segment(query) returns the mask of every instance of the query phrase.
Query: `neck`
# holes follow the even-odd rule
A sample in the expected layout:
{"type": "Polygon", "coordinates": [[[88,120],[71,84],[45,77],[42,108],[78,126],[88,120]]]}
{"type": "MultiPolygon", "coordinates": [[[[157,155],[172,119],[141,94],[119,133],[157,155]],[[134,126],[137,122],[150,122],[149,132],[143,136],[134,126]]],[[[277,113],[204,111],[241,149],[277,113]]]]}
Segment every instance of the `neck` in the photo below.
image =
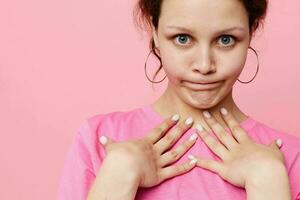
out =
{"type": "Polygon", "coordinates": [[[228,127],[222,118],[220,111],[220,108],[224,107],[234,116],[238,123],[242,122],[249,117],[241,111],[235,103],[232,97],[232,89],[226,97],[215,105],[211,107],[207,108],[200,108],[192,106],[186,103],[179,98],[168,85],[168,86],[163,95],[157,100],[152,104],[152,108],[160,115],[165,118],[167,118],[177,113],[181,116],[180,120],[184,120],[189,117],[192,117],[194,120],[193,129],[198,122],[205,127],[204,128],[211,131],[211,128],[207,124],[204,119],[202,112],[205,110],[209,111],[211,115],[213,115],[217,120],[223,127],[228,127]],[[175,106],[169,106],[171,105],[177,105],[175,106]]]}

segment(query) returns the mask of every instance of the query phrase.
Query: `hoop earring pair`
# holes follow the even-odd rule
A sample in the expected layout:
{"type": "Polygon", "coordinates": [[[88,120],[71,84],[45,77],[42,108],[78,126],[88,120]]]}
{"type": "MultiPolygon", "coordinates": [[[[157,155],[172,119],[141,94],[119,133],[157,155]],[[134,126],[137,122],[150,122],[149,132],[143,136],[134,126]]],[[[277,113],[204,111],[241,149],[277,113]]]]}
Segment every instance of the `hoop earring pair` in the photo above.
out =
{"type": "MultiPolygon", "coordinates": [[[[147,62],[150,55],[155,49],[156,48],[152,48],[150,52],[149,52],[145,62],[144,68],[145,70],[145,74],[148,80],[153,83],[159,83],[163,81],[167,76],[165,76],[162,80],[158,81],[154,81],[149,78],[147,74],[147,62]]],[[[257,74],[259,69],[259,60],[257,52],[250,46],[248,48],[252,50],[252,52],[253,50],[257,58],[257,61],[258,63],[256,72],[253,78],[249,81],[241,81],[238,79],[237,79],[240,83],[247,84],[253,81],[257,74]]]]}

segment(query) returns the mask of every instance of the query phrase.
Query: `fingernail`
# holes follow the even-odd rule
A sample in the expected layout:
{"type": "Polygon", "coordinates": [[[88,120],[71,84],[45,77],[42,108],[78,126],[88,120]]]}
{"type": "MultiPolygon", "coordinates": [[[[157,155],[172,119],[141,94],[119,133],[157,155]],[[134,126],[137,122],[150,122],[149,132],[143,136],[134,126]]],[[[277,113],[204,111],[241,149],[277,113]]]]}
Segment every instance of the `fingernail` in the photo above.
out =
{"type": "Polygon", "coordinates": [[[100,142],[103,146],[104,145],[107,143],[107,138],[105,136],[101,136],[100,138],[100,142]]]}
{"type": "Polygon", "coordinates": [[[172,121],[178,121],[180,117],[179,114],[175,114],[172,118],[172,121]]]}
{"type": "Polygon", "coordinates": [[[198,138],[198,134],[195,133],[191,135],[189,139],[191,141],[196,140],[198,138]]]}
{"type": "Polygon", "coordinates": [[[210,118],[211,116],[209,112],[207,111],[203,111],[203,115],[207,118],[210,118]]]}
{"type": "Polygon", "coordinates": [[[226,109],[222,107],[220,110],[223,115],[227,115],[228,113],[227,109],[226,109]]]}
{"type": "Polygon", "coordinates": [[[196,124],[196,129],[200,132],[202,132],[204,130],[201,124],[196,124]]]}
{"type": "Polygon", "coordinates": [[[196,163],[197,163],[197,159],[192,159],[189,164],[192,165],[196,163]]]}
{"type": "Polygon", "coordinates": [[[282,140],[281,139],[277,139],[276,142],[276,143],[280,148],[282,144],[282,140]]]}
{"type": "Polygon", "coordinates": [[[188,125],[192,124],[193,120],[192,117],[190,117],[186,119],[185,124],[188,125]]]}

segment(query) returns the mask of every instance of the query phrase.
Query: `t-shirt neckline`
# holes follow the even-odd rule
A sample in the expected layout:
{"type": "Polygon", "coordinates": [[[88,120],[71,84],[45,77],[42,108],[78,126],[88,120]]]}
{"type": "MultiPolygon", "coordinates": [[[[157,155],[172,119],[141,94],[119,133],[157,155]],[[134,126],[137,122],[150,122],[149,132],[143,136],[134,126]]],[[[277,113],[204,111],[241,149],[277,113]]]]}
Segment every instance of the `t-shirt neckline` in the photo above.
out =
{"type": "MultiPolygon", "coordinates": [[[[146,114],[150,115],[151,118],[158,122],[162,122],[164,119],[164,117],[162,116],[154,110],[151,104],[148,104],[144,106],[143,105],[142,109],[146,114]]],[[[240,126],[247,130],[249,130],[253,128],[256,122],[250,115],[247,115],[247,118],[240,123],[240,126]]]]}

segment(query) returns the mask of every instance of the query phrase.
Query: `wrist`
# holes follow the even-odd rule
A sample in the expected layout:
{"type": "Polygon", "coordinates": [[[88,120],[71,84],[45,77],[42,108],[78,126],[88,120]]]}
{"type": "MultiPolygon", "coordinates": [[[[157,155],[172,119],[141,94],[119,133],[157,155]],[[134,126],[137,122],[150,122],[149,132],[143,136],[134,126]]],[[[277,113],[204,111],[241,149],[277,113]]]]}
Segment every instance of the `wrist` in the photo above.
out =
{"type": "Polygon", "coordinates": [[[140,172],[137,165],[131,157],[118,152],[111,152],[113,153],[107,155],[103,161],[102,166],[103,170],[107,171],[109,172],[104,174],[109,174],[113,175],[118,176],[124,180],[130,181],[139,182],[141,175],[140,177],[140,172]]]}
{"type": "Polygon", "coordinates": [[[284,164],[282,163],[275,163],[277,164],[264,165],[266,166],[259,168],[261,169],[257,169],[255,173],[251,174],[247,180],[246,181],[245,186],[252,187],[260,187],[264,185],[266,185],[273,182],[275,180],[276,182],[276,179],[284,177],[288,177],[286,168],[284,164]]]}
{"type": "Polygon", "coordinates": [[[123,200],[132,200],[134,199],[139,186],[139,177],[132,173],[128,173],[128,168],[121,164],[118,166],[112,163],[108,162],[109,161],[105,159],[98,173],[94,182],[88,195],[88,200],[103,200],[107,199],[116,200],[122,199],[123,200]]]}
{"type": "Polygon", "coordinates": [[[284,165],[283,166],[277,165],[279,166],[273,166],[273,168],[269,168],[269,170],[264,170],[264,173],[259,173],[259,175],[255,176],[249,180],[247,182],[246,180],[245,188],[247,195],[247,200],[263,200],[267,199],[278,200],[290,200],[291,198],[291,194],[288,175],[286,169],[284,165]]]}

